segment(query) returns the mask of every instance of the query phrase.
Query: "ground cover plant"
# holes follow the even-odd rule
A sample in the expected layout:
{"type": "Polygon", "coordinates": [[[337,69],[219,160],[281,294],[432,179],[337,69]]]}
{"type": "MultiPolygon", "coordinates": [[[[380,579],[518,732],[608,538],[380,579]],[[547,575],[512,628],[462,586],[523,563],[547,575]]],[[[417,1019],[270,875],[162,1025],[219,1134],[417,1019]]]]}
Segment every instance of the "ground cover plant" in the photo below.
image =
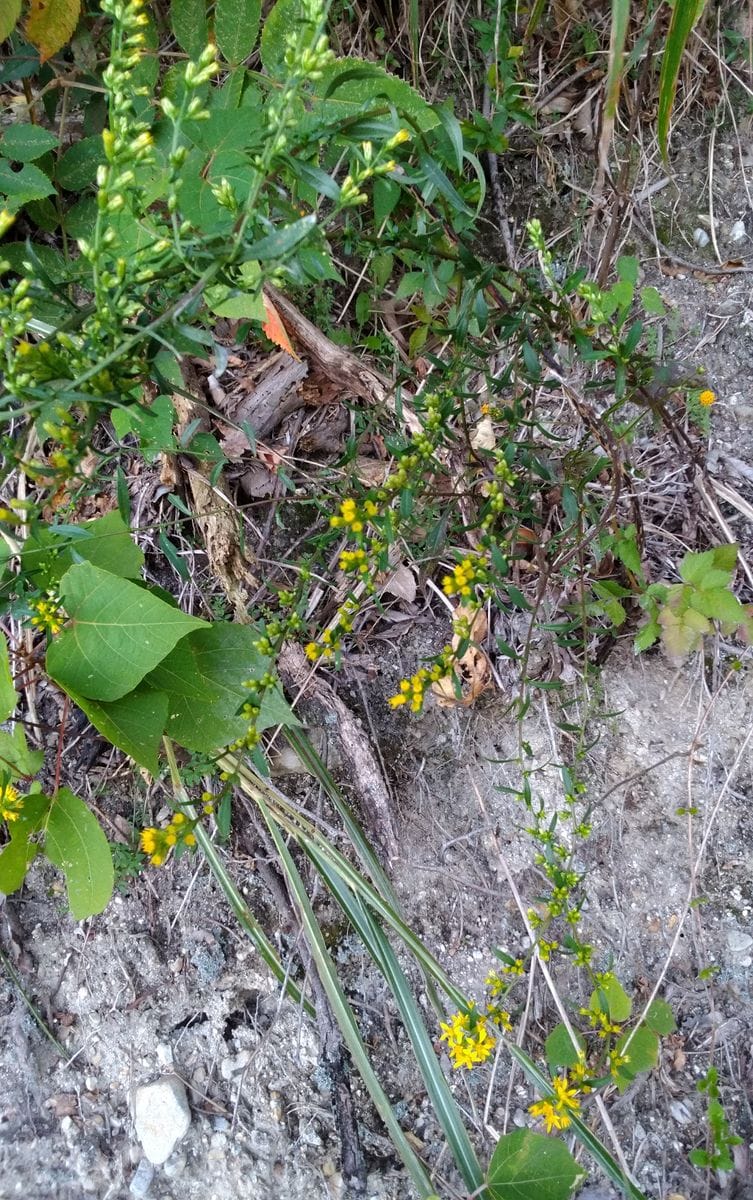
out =
{"type": "MultiPolygon", "coordinates": [[[[472,25],[487,95],[480,109],[426,98],[415,12],[409,12],[405,79],[372,57],[335,51],[341,16],[314,0],[278,0],[264,15],[254,2],[154,6],[105,0],[97,12],[64,4],[8,10],[2,84],[21,85],[14,116],[0,136],[2,415],[0,758],[0,891],[13,896],[43,855],[64,875],[71,917],[83,921],[105,910],[117,881],[113,848],[67,767],[66,744],[75,711],[169,796],[169,813],[131,830],[129,870],[167,869],[184,855],[203,854],[237,919],[290,999],[312,1017],[329,1014],[418,1196],[566,1197],[596,1169],[628,1196],[643,1196],[610,1120],[609,1103],[658,1065],[662,1040],[676,1031],[660,973],[639,996],[590,941],[583,848],[594,823],[586,754],[598,715],[566,693],[576,677],[586,697],[618,638],[680,661],[717,636],[741,656],[753,632],[747,594],[733,591],[741,555],[721,525],[712,541],[659,566],[646,531],[644,446],[666,445],[689,478],[703,469],[703,435],[716,394],[702,375],[662,364],[656,339],[666,312],[656,288],[641,285],[639,258],[609,230],[595,269],[569,269],[535,215],[489,250],[489,204],[500,205],[498,166],[513,128],[533,125],[522,64],[546,14],[536,5],[522,30],[503,6],[472,25]],[[521,955],[490,946],[485,996],[468,996],[404,918],[389,875],[396,837],[385,806],[359,815],[308,736],[297,701],[322,678],[335,680],[401,599],[415,599],[417,579],[430,596],[442,635],[391,685],[387,705],[396,722],[427,707],[470,708],[504,680],[510,719],[519,721],[551,692],[570,747],[555,808],[538,793],[538,768],[520,732],[515,795],[541,889],[524,899],[508,876],[526,942],[521,955]],[[383,976],[453,1164],[434,1174],[404,1131],[375,1067],[325,927],[322,888],[383,976]],[[506,1052],[532,1087],[525,1125],[487,1145],[470,1125],[440,1056],[462,1075],[506,1052]],[[246,901],[225,859],[240,809],[273,859],[278,903],[304,938],[305,952],[286,956],[246,901]],[[322,786],[327,815],[303,809],[269,774],[284,742],[322,786]],[[527,993],[539,972],[557,1014],[542,1045],[525,1045],[527,993]],[[326,414],[297,449],[304,408],[326,414]],[[269,438],[285,417],[300,421],[289,442],[269,438]],[[145,507],[138,480],[152,473],[158,498],[145,507]],[[546,666],[556,658],[571,665],[570,679],[546,666]]],[[[686,44],[703,5],[652,8],[626,55],[630,7],[615,2],[603,80],[606,96],[598,165],[607,171],[622,85],[664,45],[656,76],[659,146],[667,155],[670,113],[686,44]]],[[[731,1171],[736,1140],[711,1064],[705,1078],[710,1142],[691,1159],[700,1172],[731,1171]]],[[[336,1113],[350,1189],[363,1192],[365,1168],[355,1117],[343,1103],[336,1113]]],[[[698,899],[694,875],[683,921],[698,899]]]]}

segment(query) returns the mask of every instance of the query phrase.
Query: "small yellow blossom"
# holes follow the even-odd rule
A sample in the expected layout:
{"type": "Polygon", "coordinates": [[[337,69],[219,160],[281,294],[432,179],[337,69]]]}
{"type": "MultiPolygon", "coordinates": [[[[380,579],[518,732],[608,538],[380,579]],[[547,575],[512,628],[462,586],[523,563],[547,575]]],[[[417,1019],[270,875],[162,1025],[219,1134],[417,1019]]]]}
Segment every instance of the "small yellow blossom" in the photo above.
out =
{"type": "Polygon", "coordinates": [[[446,1043],[449,1055],[455,1070],[464,1067],[468,1069],[485,1061],[492,1053],[496,1044],[496,1039],[487,1029],[486,1017],[478,1014],[457,1012],[450,1019],[449,1023],[441,1023],[442,1033],[439,1040],[446,1043]]]}
{"type": "Polygon", "coordinates": [[[19,794],[18,790],[8,782],[2,786],[0,793],[0,819],[10,822],[17,820],[22,809],[25,797],[19,794]]]}
{"type": "Polygon", "coordinates": [[[704,407],[709,407],[715,403],[716,399],[715,393],[709,389],[705,389],[700,392],[698,399],[699,403],[704,407]]]}
{"type": "Polygon", "coordinates": [[[559,1111],[549,1100],[541,1100],[529,1106],[529,1111],[533,1117],[542,1119],[545,1124],[546,1132],[549,1133],[554,1129],[560,1130],[565,1129],[571,1124],[570,1117],[564,1112],[559,1111]]]}
{"type": "Polygon", "coordinates": [[[62,629],[65,618],[54,598],[46,599],[41,598],[30,601],[30,607],[35,614],[31,619],[31,623],[34,627],[54,635],[62,629]]]}

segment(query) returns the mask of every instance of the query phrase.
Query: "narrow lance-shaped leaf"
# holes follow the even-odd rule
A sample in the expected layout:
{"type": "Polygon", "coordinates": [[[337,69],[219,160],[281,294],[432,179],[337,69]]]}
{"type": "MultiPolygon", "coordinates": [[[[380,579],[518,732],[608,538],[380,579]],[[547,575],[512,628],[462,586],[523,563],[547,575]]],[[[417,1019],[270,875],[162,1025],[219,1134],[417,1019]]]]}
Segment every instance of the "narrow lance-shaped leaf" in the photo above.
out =
{"type": "Polygon", "coordinates": [[[663,55],[660,75],[657,126],[658,139],[663,158],[667,160],[670,119],[675,97],[682,57],[689,37],[696,22],[702,13],[705,6],[705,0],[675,0],[663,55]]]}

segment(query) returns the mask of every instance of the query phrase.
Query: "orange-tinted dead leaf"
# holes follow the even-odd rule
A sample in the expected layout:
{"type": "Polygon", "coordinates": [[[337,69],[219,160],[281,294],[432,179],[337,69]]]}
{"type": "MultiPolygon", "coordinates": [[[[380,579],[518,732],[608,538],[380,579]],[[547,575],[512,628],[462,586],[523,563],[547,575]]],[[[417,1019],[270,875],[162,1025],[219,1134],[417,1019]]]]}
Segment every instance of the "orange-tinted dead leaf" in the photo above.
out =
{"type": "Polygon", "coordinates": [[[31,0],[25,31],[29,41],[38,51],[42,64],[56,54],[70,39],[78,23],[80,12],[80,0],[31,0]]]}
{"type": "Polygon", "coordinates": [[[269,340],[295,358],[300,359],[294,349],[279,313],[274,305],[265,294],[263,298],[264,305],[268,320],[262,325],[262,330],[269,340]]]}
{"type": "MultiPolygon", "coordinates": [[[[491,684],[492,678],[490,662],[483,650],[476,644],[485,638],[488,630],[488,623],[485,609],[474,609],[461,605],[455,609],[454,620],[465,618],[470,622],[472,643],[457,662],[455,667],[456,679],[451,676],[447,676],[432,684],[431,689],[440,707],[469,707],[491,684]],[[457,695],[456,678],[460,681],[460,695],[457,695]]],[[[461,638],[455,634],[452,639],[452,647],[456,651],[461,643],[461,638]]]]}

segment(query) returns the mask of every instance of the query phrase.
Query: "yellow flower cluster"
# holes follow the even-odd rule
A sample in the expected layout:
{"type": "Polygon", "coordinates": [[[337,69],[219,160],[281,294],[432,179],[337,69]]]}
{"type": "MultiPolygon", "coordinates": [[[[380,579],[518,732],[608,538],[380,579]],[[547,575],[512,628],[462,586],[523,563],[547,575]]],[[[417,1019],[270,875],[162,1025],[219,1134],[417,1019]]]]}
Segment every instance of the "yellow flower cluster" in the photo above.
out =
{"type": "Polygon", "coordinates": [[[318,643],[313,641],[308,643],[305,647],[305,656],[312,662],[316,662],[321,658],[330,659],[341,647],[341,639],[334,633],[332,629],[326,629],[322,634],[321,641],[318,643]]]}
{"type": "Polygon", "coordinates": [[[487,1030],[487,1017],[478,1014],[457,1012],[450,1019],[449,1023],[441,1023],[442,1034],[439,1041],[445,1042],[454,1068],[458,1069],[462,1067],[469,1069],[485,1061],[492,1053],[496,1044],[496,1038],[487,1030]]]}
{"type": "Polygon", "coordinates": [[[352,551],[345,550],[341,554],[339,562],[339,568],[343,571],[356,571],[363,575],[369,575],[369,567],[366,552],[362,547],[352,551]]]}
{"type": "Polygon", "coordinates": [[[448,666],[444,660],[436,663],[431,669],[421,668],[409,679],[405,679],[400,682],[398,693],[388,698],[388,704],[393,710],[408,703],[412,712],[417,713],[421,711],[426,692],[432,683],[444,678],[448,672],[448,666]]]}
{"type": "Polygon", "coordinates": [[[709,389],[705,389],[700,392],[698,399],[699,403],[704,407],[709,407],[715,403],[716,399],[715,393],[709,389]]]}
{"type": "Polygon", "coordinates": [[[47,599],[42,598],[30,601],[30,607],[35,614],[31,619],[32,626],[54,635],[62,630],[65,618],[54,598],[47,599]]]}
{"type": "Polygon", "coordinates": [[[346,528],[357,534],[363,532],[365,519],[377,516],[379,511],[378,507],[372,500],[367,500],[360,510],[354,498],[347,498],[341,503],[339,515],[330,516],[330,527],[335,528],[346,528]]]}
{"type": "Polygon", "coordinates": [[[442,586],[444,593],[448,596],[459,595],[463,600],[470,599],[473,593],[473,585],[486,582],[486,571],[480,562],[476,561],[470,557],[466,557],[454,567],[452,573],[444,576],[442,586]]]}
{"type": "Polygon", "coordinates": [[[567,1076],[554,1078],[552,1082],[553,1096],[534,1103],[528,1108],[531,1115],[544,1121],[547,1134],[553,1129],[564,1130],[571,1124],[571,1114],[579,1112],[580,1106],[577,1088],[572,1086],[571,1080],[567,1076]]]}
{"type": "Polygon", "coordinates": [[[140,836],[140,846],[144,853],[148,855],[150,863],[154,866],[159,866],[164,863],[171,849],[179,844],[191,847],[196,844],[196,838],[183,813],[174,813],[172,820],[163,828],[147,827],[142,830],[140,836]]]}
{"type": "Polygon", "coordinates": [[[612,1035],[618,1035],[622,1033],[622,1026],[611,1021],[608,1013],[602,1011],[589,1008],[580,1008],[580,1014],[588,1018],[591,1029],[596,1030],[598,1037],[604,1039],[612,1035]]]}
{"type": "Polygon", "coordinates": [[[0,819],[10,822],[17,820],[22,809],[25,797],[19,794],[18,790],[8,782],[2,786],[0,793],[0,819]]]}

